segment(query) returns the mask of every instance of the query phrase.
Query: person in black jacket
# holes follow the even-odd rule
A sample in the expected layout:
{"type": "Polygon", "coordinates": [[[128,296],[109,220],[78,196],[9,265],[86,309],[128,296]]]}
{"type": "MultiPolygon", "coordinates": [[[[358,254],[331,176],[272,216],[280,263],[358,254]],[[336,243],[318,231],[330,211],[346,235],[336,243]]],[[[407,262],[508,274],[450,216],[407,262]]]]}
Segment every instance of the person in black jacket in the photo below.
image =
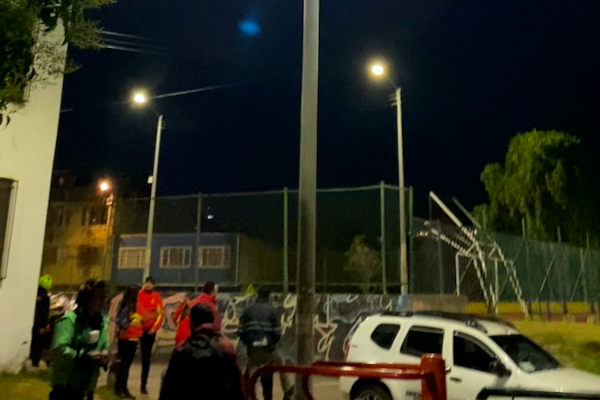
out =
{"type": "MultiPolygon", "coordinates": [[[[267,288],[261,287],[258,291],[257,301],[242,313],[238,332],[240,340],[246,349],[244,371],[245,391],[249,392],[255,389],[248,387],[247,383],[254,372],[261,367],[267,365],[276,365],[281,364],[281,358],[277,349],[282,333],[280,317],[274,308],[269,304],[270,292],[267,288]]],[[[264,400],[273,400],[273,375],[262,375],[261,380],[264,400]]],[[[285,374],[280,374],[280,378],[283,392],[287,393],[289,385],[285,374]]]]}
{"type": "Polygon", "coordinates": [[[50,318],[50,299],[49,292],[52,287],[53,281],[51,275],[44,275],[39,280],[33,328],[32,329],[32,338],[30,352],[30,356],[32,367],[38,368],[41,360],[44,348],[48,346],[46,338],[50,332],[50,328],[49,324],[50,318]]]}
{"type": "Polygon", "coordinates": [[[165,374],[160,394],[159,400],[203,399],[244,400],[241,383],[241,375],[238,367],[233,344],[219,333],[214,326],[214,317],[212,309],[203,304],[197,304],[190,310],[191,335],[184,344],[173,352],[168,368],[165,374]]]}

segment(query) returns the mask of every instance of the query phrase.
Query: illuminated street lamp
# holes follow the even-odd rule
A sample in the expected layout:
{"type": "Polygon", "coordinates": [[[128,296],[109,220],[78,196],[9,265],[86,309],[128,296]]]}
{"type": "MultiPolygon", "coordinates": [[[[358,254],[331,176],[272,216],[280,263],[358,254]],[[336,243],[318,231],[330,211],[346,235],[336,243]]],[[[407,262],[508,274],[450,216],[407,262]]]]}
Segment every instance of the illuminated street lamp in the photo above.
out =
{"type": "MultiPolygon", "coordinates": [[[[150,106],[148,107],[153,110],[158,117],[154,160],[153,171],[151,178],[151,190],[149,211],[146,241],[146,248],[144,262],[144,270],[143,277],[144,281],[150,275],[151,253],[152,247],[153,231],[155,208],[155,203],[157,184],[159,158],[161,139],[161,135],[163,128],[163,115],[158,113],[150,106]]],[[[139,91],[133,94],[133,103],[143,105],[148,103],[148,97],[144,92],[139,91]]]]}
{"type": "Polygon", "coordinates": [[[389,83],[393,85],[395,89],[394,100],[396,106],[397,128],[398,158],[399,182],[399,209],[400,253],[400,268],[401,294],[405,295],[408,294],[408,270],[407,247],[406,219],[404,171],[403,148],[401,93],[400,87],[394,84],[389,78],[387,69],[385,63],[379,62],[371,64],[370,68],[372,75],[376,78],[385,78],[389,83]]]}
{"type": "Polygon", "coordinates": [[[98,186],[101,192],[106,192],[110,190],[111,188],[111,186],[109,182],[105,180],[101,181],[100,180],[99,186],[98,186]]]}

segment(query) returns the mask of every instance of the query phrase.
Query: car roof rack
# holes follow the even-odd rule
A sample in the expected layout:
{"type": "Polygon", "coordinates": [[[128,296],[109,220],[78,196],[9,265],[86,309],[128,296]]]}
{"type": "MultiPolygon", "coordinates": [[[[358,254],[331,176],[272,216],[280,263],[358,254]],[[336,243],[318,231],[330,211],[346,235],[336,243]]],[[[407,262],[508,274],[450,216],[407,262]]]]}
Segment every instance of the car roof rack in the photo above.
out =
{"type": "Polygon", "coordinates": [[[406,317],[419,316],[439,318],[462,322],[469,326],[477,329],[487,334],[487,331],[479,321],[484,321],[497,323],[511,328],[516,329],[513,324],[500,318],[493,316],[484,316],[469,314],[440,311],[388,311],[381,314],[383,316],[389,316],[406,317]]]}

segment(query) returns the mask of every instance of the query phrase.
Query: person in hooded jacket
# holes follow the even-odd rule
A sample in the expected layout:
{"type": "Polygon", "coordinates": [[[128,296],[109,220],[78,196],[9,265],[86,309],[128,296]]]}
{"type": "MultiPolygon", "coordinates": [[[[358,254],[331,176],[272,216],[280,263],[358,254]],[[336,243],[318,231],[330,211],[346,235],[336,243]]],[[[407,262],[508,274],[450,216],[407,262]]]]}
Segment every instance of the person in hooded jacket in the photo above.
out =
{"type": "MultiPolygon", "coordinates": [[[[213,325],[217,332],[221,332],[221,320],[217,305],[216,296],[218,292],[218,286],[213,282],[206,282],[203,288],[203,292],[196,298],[188,302],[188,309],[192,309],[197,304],[202,304],[207,306],[212,312],[214,321],[213,325]]],[[[184,344],[189,337],[191,333],[189,316],[185,315],[181,320],[176,332],[175,341],[176,346],[184,344]]]]}
{"type": "Polygon", "coordinates": [[[103,313],[106,300],[106,285],[104,281],[88,280],[80,289],[77,296],[77,310],[65,314],[57,325],[52,350],[54,354],[51,376],[51,387],[50,400],[81,400],[93,398],[93,394],[98,378],[101,366],[107,366],[109,351],[108,331],[109,319],[103,313]]]}
{"type": "Polygon", "coordinates": [[[191,308],[189,317],[191,334],[184,343],[176,348],[173,353],[162,384],[159,400],[203,399],[244,400],[241,383],[241,375],[237,363],[233,344],[219,333],[214,324],[214,310],[205,304],[196,304],[191,308]]]}

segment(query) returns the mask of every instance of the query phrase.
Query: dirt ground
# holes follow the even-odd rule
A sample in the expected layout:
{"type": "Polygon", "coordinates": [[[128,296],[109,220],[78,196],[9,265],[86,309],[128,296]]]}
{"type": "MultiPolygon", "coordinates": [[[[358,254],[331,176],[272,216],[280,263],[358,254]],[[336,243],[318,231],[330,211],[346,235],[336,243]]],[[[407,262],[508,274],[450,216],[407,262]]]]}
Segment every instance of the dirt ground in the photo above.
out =
{"type": "MultiPolygon", "coordinates": [[[[321,378],[317,377],[313,382],[313,393],[315,400],[343,400],[339,389],[338,380],[333,378],[321,378]]],[[[162,372],[168,367],[166,363],[161,362],[152,364],[147,390],[148,388],[149,396],[145,399],[152,400],[158,400],[161,377],[162,372]]],[[[129,385],[129,390],[136,398],[141,400],[140,390],[140,385],[141,365],[137,362],[132,365],[130,374],[129,385]]],[[[278,400],[283,398],[283,394],[279,383],[279,379],[275,376],[274,383],[274,399],[278,400]]],[[[104,385],[106,381],[106,377],[104,374],[99,382],[99,385],[104,385]]],[[[257,389],[258,397],[260,400],[260,389],[257,389]]],[[[290,382],[293,382],[292,377],[290,375],[290,382]]]]}

